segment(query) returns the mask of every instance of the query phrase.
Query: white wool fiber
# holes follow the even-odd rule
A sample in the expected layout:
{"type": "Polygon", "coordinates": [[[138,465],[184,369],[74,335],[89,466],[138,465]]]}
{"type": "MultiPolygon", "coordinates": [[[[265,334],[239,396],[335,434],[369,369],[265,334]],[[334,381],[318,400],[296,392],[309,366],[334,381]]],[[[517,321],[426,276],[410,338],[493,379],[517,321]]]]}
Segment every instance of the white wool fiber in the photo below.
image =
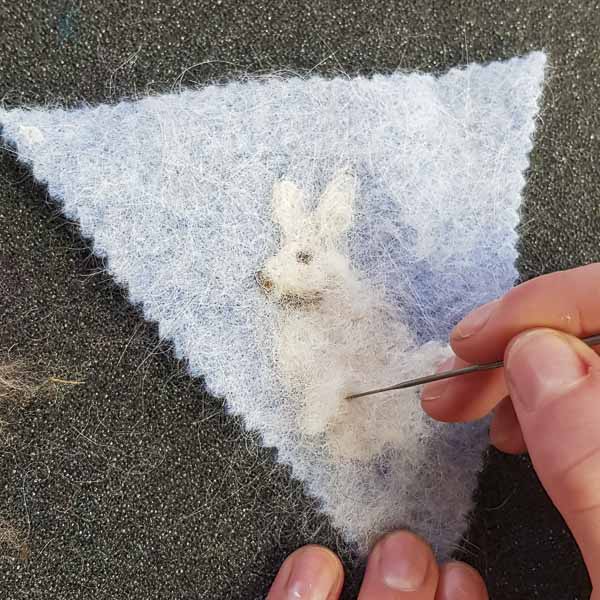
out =
{"type": "Polygon", "coordinates": [[[441,559],[448,556],[464,532],[486,440],[486,422],[455,426],[435,423],[422,413],[416,389],[348,402],[345,394],[431,372],[448,350],[445,341],[452,325],[470,309],[505,292],[515,282],[515,229],[544,74],[546,55],[537,52],[507,61],[453,69],[440,76],[414,73],[328,79],[322,77],[251,80],[116,104],[70,110],[19,109],[0,112],[4,138],[60,202],[67,217],[77,220],[117,281],[128,288],[132,302],[142,304],[145,317],[158,322],[161,337],[172,341],[178,356],[187,359],[192,375],[203,376],[210,393],[225,398],[229,411],[243,415],[247,427],[259,430],[266,445],[278,448],[278,460],[288,463],[348,540],[364,552],[377,536],[396,527],[407,527],[426,537],[441,559]]]}

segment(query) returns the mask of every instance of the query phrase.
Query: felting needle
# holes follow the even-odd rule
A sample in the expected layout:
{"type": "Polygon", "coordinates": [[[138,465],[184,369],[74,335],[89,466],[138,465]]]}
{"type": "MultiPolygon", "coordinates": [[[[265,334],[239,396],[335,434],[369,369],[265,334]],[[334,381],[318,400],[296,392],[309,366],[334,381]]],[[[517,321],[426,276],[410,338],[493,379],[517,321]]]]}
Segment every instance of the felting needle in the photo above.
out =
{"type": "MultiPolygon", "coordinates": [[[[491,370],[502,367],[504,362],[501,360],[493,362],[481,364],[471,365],[461,368],[446,371],[405,381],[388,387],[371,390],[346,396],[348,400],[382,393],[390,391],[409,388],[437,381],[451,378],[463,375],[491,370]]],[[[589,346],[595,346],[600,345],[600,334],[582,338],[582,341],[589,346]]]]}

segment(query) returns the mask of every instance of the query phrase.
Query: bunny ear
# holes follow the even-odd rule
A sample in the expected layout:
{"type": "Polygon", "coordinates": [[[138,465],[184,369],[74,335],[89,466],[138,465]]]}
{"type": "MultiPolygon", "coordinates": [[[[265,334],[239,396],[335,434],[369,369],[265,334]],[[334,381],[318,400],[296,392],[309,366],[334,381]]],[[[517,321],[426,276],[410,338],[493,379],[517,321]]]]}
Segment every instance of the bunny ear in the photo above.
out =
{"type": "Polygon", "coordinates": [[[274,183],[272,200],[273,208],[273,220],[280,225],[283,234],[288,237],[292,236],[303,226],[307,216],[306,205],[303,192],[300,188],[290,181],[282,180],[274,183]]]}
{"type": "Polygon", "coordinates": [[[353,216],[353,207],[356,190],[356,177],[345,167],[338,171],[327,186],[321,197],[319,205],[316,210],[317,222],[319,223],[322,235],[327,238],[334,239],[338,237],[351,227],[353,216]]]}

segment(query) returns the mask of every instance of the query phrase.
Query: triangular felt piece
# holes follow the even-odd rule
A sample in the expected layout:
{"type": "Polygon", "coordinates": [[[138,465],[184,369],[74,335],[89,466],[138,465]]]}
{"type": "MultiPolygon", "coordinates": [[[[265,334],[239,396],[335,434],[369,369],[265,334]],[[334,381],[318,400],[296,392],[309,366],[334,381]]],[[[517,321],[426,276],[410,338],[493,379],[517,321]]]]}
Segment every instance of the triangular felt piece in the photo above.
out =
{"type": "Polygon", "coordinates": [[[278,459],[290,464],[347,539],[364,550],[377,535],[396,527],[409,527],[428,538],[441,558],[447,556],[463,534],[486,441],[486,423],[453,426],[434,423],[422,414],[416,389],[348,402],[345,394],[429,373],[449,351],[445,343],[450,327],[471,308],[504,292],[515,282],[515,229],[544,74],[545,55],[534,53],[507,61],[452,70],[441,76],[400,73],[350,78],[270,78],[233,83],[117,104],[66,110],[19,109],[0,112],[4,138],[82,229],[117,281],[128,288],[132,303],[142,303],[145,317],[158,322],[161,336],[172,341],[179,357],[187,359],[192,374],[204,377],[208,389],[261,434],[265,444],[278,448],[278,459]]]}

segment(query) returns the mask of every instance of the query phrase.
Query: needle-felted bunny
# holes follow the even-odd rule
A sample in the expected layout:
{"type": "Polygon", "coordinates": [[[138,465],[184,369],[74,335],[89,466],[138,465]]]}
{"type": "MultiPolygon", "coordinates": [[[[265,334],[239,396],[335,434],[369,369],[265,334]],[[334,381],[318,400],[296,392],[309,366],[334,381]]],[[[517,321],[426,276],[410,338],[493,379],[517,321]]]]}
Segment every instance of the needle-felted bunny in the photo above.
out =
{"type": "Polygon", "coordinates": [[[417,375],[410,369],[427,371],[446,352],[439,344],[431,343],[417,349],[409,331],[384,299],[384,290],[375,288],[351,264],[347,254],[346,235],[353,222],[357,181],[348,169],[336,173],[321,195],[318,205],[313,211],[308,210],[303,191],[290,181],[278,181],[273,188],[273,219],[281,229],[281,246],[279,252],[267,260],[257,279],[270,298],[279,304],[275,360],[286,384],[299,398],[298,426],[303,434],[321,437],[333,455],[365,460],[382,451],[386,445],[398,446],[411,441],[411,435],[418,436],[423,427],[399,427],[400,420],[422,422],[423,416],[414,390],[393,393],[383,397],[345,400],[351,392],[399,380],[400,376],[417,375]],[[415,361],[415,352],[423,355],[415,361]]]}

